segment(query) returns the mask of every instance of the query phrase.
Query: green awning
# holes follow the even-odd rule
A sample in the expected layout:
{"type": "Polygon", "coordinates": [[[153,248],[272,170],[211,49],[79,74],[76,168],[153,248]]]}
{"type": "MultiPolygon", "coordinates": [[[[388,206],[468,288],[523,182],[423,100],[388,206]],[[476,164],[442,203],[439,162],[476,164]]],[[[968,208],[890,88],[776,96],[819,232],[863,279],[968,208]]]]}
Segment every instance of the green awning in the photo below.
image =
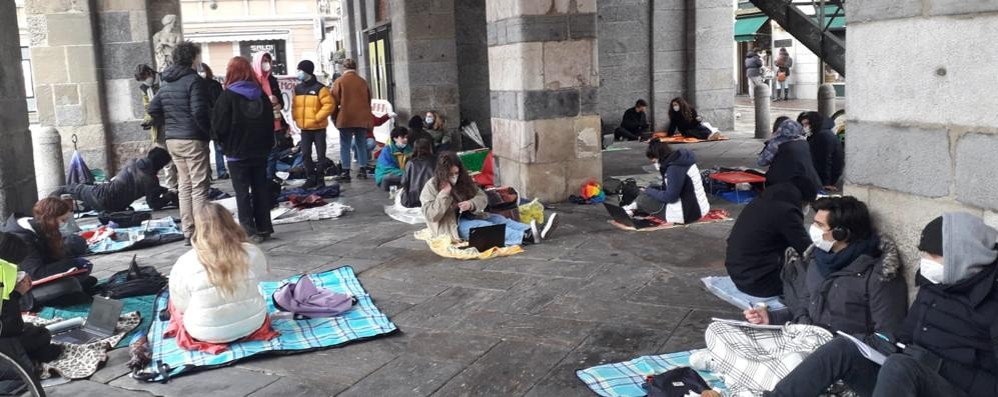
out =
{"type": "Polygon", "coordinates": [[[753,41],[757,32],[763,24],[769,20],[769,16],[753,16],[736,19],[734,27],[734,36],[736,42],[753,41]]]}
{"type": "MultiPolygon", "coordinates": [[[[828,19],[832,19],[831,24],[829,24],[829,29],[838,29],[845,28],[846,23],[845,16],[845,9],[839,10],[839,6],[825,6],[825,24],[828,24],[828,19]],[[836,12],[838,9],[838,16],[831,18],[836,12]]],[[[818,23],[818,16],[817,13],[813,16],[815,23],[818,23]]],[[[822,28],[825,26],[821,26],[822,28]]]]}

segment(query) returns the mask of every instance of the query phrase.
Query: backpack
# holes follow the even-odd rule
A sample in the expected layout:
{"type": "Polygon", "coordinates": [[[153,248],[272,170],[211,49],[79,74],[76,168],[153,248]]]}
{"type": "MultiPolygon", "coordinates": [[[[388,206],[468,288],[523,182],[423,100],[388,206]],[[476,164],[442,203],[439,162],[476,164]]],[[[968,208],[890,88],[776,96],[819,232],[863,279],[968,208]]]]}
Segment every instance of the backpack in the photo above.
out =
{"type": "Polygon", "coordinates": [[[636,180],[632,178],[626,178],[622,183],[620,189],[620,193],[621,197],[620,201],[620,205],[623,206],[630,204],[639,196],[641,191],[637,184],[636,180]]]}
{"type": "Polygon", "coordinates": [[[685,397],[691,392],[695,393],[699,395],[705,391],[711,390],[704,379],[695,371],[688,367],[679,367],[660,374],[648,377],[646,383],[641,386],[646,390],[648,397],[685,397]]]}
{"type": "Polygon", "coordinates": [[[293,313],[295,319],[307,319],[312,318],[335,317],[350,310],[357,300],[353,295],[337,293],[325,288],[317,287],[308,275],[302,275],[297,281],[282,284],[272,295],[272,300],[276,310],[293,313]]]}
{"type": "Polygon", "coordinates": [[[140,226],[144,220],[145,221],[150,220],[152,216],[152,211],[141,211],[128,210],[124,211],[111,212],[103,211],[98,215],[98,219],[102,225],[107,225],[112,222],[116,224],[118,228],[126,228],[140,226]]]}
{"type": "Polygon", "coordinates": [[[105,285],[101,287],[99,294],[110,299],[120,299],[130,297],[155,294],[161,291],[168,283],[168,278],[164,276],[152,266],[138,266],[135,255],[133,255],[129,268],[115,273],[110,277],[105,285]]]}
{"type": "Polygon", "coordinates": [[[488,204],[484,211],[488,212],[498,214],[512,220],[519,221],[519,194],[514,188],[506,186],[487,188],[485,192],[488,200],[488,204]]]}

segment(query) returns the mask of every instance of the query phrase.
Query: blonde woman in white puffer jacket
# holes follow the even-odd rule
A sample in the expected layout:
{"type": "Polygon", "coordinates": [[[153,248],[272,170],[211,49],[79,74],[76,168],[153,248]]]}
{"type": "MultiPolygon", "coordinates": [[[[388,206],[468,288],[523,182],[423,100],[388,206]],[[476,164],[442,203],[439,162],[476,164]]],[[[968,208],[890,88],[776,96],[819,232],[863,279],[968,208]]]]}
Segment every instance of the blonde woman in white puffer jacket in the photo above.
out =
{"type": "Polygon", "coordinates": [[[175,310],[183,314],[183,325],[189,335],[200,341],[214,343],[227,343],[251,334],[262,326],[267,316],[266,303],[258,288],[258,277],[270,272],[264,253],[257,247],[248,243],[246,234],[224,207],[210,202],[197,210],[195,231],[192,241],[193,249],[181,256],[172,268],[169,280],[170,298],[175,310]]]}

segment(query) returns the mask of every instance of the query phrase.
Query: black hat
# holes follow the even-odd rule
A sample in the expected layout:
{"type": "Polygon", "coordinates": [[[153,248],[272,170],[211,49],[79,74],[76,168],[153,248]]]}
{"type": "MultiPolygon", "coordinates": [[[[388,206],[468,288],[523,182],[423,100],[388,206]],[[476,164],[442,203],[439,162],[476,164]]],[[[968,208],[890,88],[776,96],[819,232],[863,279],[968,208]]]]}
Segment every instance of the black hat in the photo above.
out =
{"type": "Polygon", "coordinates": [[[310,75],[312,75],[314,71],[314,65],[312,61],[306,60],[304,60],[298,63],[297,69],[302,71],[310,75]]]}
{"type": "Polygon", "coordinates": [[[921,238],[917,248],[921,251],[934,255],[943,256],[943,217],[940,216],[928,223],[923,230],[921,234],[921,238]]]}
{"type": "Polygon", "coordinates": [[[164,149],[159,147],[154,147],[148,152],[147,157],[153,170],[157,172],[161,169],[165,167],[171,161],[171,157],[169,153],[164,149]]]}

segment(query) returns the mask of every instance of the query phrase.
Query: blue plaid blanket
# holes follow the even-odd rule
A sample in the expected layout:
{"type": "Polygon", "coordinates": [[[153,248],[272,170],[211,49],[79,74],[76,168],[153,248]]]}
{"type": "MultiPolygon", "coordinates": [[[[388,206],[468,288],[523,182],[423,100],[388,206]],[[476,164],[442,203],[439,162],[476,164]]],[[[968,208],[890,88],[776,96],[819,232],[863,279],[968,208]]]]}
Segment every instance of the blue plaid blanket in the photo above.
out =
{"type": "MultiPolygon", "coordinates": [[[[140,249],[182,240],[184,239],[183,232],[171,216],[159,219],[144,221],[142,226],[126,228],[114,228],[115,238],[107,238],[88,245],[88,252],[92,254],[104,254],[123,251],[130,249],[140,249]]],[[[101,225],[90,225],[83,227],[83,231],[91,230],[101,225]]]]}
{"type": "MultiPolygon", "coordinates": [[[[230,343],[228,351],[215,355],[194,351],[183,350],[177,346],[175,338],[163,338],[168,322],[155,317],[148,333],[148,338],[152,353],[152,363],[145,371],[158,374],[148,381],[160,381],[190,371],[229,365],[239,360],[260,354],[302,352],[335,346],[354,341],[376,337],[394,332],[398,329],[375,305],[356,277],[351,267],[346,266],[310,276],[317,287],[326,288],[336,292],[353,294],[359,302],[349,311],[339,317],[302,320],[272,318],[272,327],[282,335],[269,341],[251,341],[230,343]],[[168,367],[168,374],[165,378],[157,369],[161,363],[168,367]]],[[[269,313],[277,312],[270,297],[283,283],[297,280],[301,276],[293,276],[281,282],[261,282],[259,286],[261,292],[266,298],[269,313]]],[[[163,291],[156,299],[156,314],[167,307],[168,291],[163,291]]]]}
{"type": "MultiPolygon", "coordinates": [[[[606,397],[639,397],[647,394],[642,387],[646,380],[647,376],[655,375],[666,372],[674,368],[689,366],[689,357],[692,351],[686,351],[653,356],[643,356],[625,362],[601,365],[575,372],[577,377],[581,380],[596,394],[606,397]]],[[[723,394],[726,390],[723,381],[711,372],[697,371],[713,389],[723,394]]]]}

